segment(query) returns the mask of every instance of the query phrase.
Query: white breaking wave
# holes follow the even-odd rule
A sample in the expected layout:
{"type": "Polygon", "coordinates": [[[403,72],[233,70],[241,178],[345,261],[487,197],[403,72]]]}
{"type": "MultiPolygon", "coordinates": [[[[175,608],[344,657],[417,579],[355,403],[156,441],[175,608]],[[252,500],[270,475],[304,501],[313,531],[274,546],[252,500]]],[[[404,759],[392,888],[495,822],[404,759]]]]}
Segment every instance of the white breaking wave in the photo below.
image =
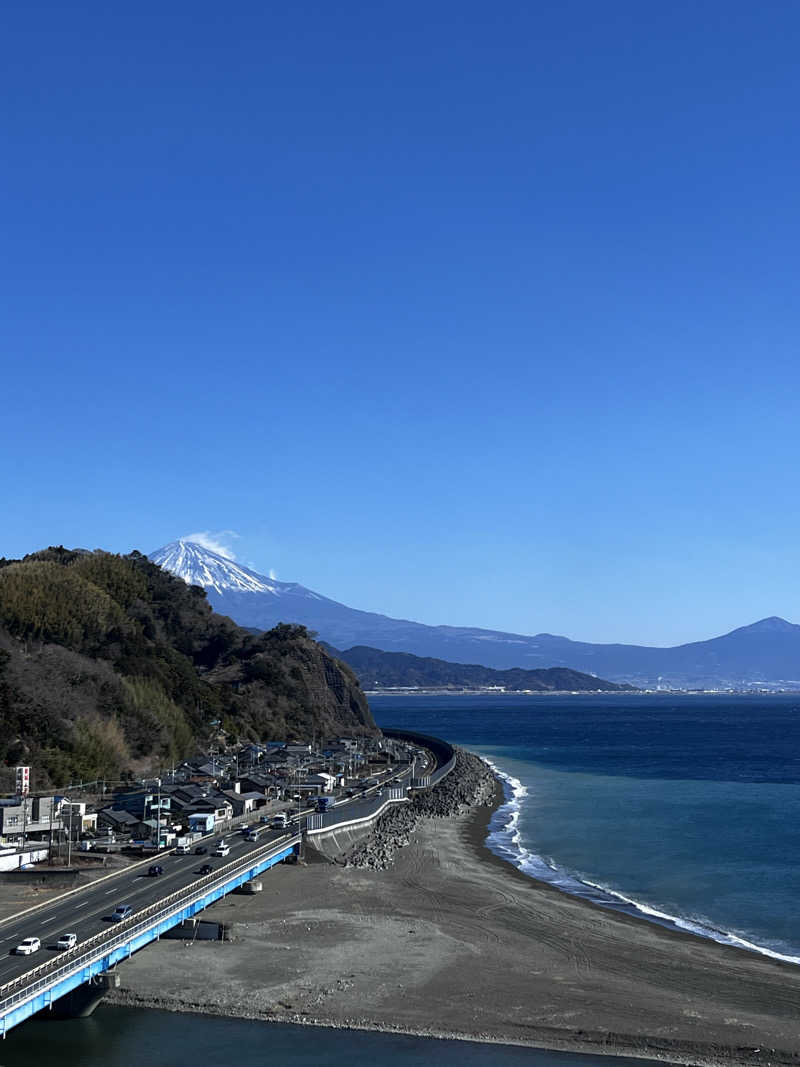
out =
{"type": "Polygon", "coordinates": [[[504,785],[506,799],[493,818],[487,843],[491,850],[533,878],[546,882],[572,895],[585,897],[596,903],[613,909],[636,913],[657,923],[696,934],[719,943],[731,945],[791,964],[800,965],[800,956],[789,955],[755,943],[733,932],[717,930],[713,926],[669,914],[649,904],[635,900],[611,888],[571,874],[557,865],[554,860],[539,855],[523,845],[519,825],[523,798],[529,795],[527,787],[517,778],[503,771],[488,756],[481,756],[504,785]]]}

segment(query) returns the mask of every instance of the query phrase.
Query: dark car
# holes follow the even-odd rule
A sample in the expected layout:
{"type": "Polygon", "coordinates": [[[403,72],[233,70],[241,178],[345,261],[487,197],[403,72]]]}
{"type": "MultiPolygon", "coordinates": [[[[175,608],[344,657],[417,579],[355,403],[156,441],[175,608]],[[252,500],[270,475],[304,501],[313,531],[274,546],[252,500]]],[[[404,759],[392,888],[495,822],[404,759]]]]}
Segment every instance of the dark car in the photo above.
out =
{"type": "Polygon", "coordinates": [[[199,872],[201,875],[205,875],[209,874],[213,872],[213,866],[207,863],[202,865],[199,872]]]}
{"type": "Polygon", "coordinates": [[[207,852],[207,847],[202,845],[195,847],[195,855],[205,855],[207,852]]]}
{"type": "Polygon", "coordinates": [[[153,877],[163,875],[164,871],[163,867],[160,865],[153,865],[149,867],[148,876],[153,877]]]}

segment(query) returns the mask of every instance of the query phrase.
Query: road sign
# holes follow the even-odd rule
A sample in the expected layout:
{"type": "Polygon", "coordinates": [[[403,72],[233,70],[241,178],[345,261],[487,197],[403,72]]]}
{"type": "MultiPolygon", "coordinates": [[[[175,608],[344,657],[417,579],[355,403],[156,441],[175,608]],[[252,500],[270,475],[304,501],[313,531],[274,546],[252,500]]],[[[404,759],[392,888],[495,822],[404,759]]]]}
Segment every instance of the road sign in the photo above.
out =
{"type": "Polygon", "coordinates": [[[30,766],[18,766],[16,769],[16,793],[20,796],[28,796],[30,789],[30,766]]]}

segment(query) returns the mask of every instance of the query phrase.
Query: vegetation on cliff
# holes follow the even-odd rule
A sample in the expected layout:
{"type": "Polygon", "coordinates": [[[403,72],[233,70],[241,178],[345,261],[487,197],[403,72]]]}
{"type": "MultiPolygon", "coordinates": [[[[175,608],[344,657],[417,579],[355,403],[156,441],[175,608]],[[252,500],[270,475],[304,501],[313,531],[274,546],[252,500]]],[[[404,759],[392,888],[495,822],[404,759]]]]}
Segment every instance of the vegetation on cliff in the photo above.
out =
{"type": "MultiPolygon", "coordinates": [[[[115,778],[182,758],[223,729],[229,739],[260,740],[376,730],[356,676],[312,639],[303,627],[282,624],[264,634],[252,634],[212,611],[201,588],[190,586],[160,569],[137,551],[127,556],[58,548],[27,555],[23,560],[0,560],[0,764],[7,768],[21,762],[33,765],[36,788],[65,784],[76,779],[115,778]]],[[[0,770],[0,788],[9,786],[10,772],[0,770]]]]}

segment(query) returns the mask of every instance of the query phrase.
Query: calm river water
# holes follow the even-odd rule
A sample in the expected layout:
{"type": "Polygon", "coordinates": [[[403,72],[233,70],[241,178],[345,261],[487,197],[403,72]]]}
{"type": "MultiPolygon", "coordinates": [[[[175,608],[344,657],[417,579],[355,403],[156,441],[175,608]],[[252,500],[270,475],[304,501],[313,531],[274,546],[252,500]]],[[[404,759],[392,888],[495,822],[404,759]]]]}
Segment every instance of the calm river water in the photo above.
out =
{"type": "Polygon", "coordinates": [[[435,1063],[437,1067],[478,1067],[485,1064],[501,1067],[635,1067],[648,1061],[533,1051],[516,1047],[267,1023],[102,1006],[88,1019],[60,1022],[32,1021],[11,1032],[0,1048],[0,1067],[194,1067],[199,1064],[217,1067],[259,1067],[263,1064],[320,1067],[345,1064],[349,1067],[395,1067],[421,1067],[435,1063]]]}

